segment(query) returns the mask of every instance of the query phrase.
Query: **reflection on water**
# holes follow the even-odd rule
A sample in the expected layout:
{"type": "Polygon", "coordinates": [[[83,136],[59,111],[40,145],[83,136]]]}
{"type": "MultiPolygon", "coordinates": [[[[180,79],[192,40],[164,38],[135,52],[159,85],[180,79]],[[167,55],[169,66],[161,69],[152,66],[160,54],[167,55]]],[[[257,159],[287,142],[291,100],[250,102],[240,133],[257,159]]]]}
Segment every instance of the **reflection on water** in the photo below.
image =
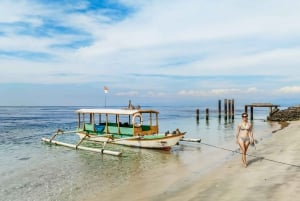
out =
{"type": "MultiPolygon", "coordinates": [[[[176,182],[186,182],[186,178],[195,179],[203,173],[220,162],[220,156],[224,160],[233,154],[195,143],[183,142],[169,151],[151,150],[108,145],[107,148],[122,152],[124,156],[118,157],[82,151],[77,151],[64,147],[45,144],[40,141],[41,137],[50,137],[59,128],[66,130],[74,130],[77,118],[73,111],[79,107],[0,107],[0,197],[4,200],[81,200],[94,192],[104,192],[123,187],[128,187],[143,182],[155,189],[155,183],[161,185],[172,185],[171,181],[176,182]]],[[[217,114],[211,114],[209,121],[200,117],[199,121],[195,121],[195,108],[187,107],[183,108],[167,107],[160,107],[160,131],[180,129],[187,132],[186,138],[201,138],[206,143],[236,149],[233,139],[236,126],[240,119],[228,120],[217,118],[217,114]]],[[[254,121],[254,128],[259,138],[271,133],[274,125],[259,119],[254,121]]],[[[78,140],[77,136],[66,134],[58,137],[61,141],[74,142],[78,140]]]]}

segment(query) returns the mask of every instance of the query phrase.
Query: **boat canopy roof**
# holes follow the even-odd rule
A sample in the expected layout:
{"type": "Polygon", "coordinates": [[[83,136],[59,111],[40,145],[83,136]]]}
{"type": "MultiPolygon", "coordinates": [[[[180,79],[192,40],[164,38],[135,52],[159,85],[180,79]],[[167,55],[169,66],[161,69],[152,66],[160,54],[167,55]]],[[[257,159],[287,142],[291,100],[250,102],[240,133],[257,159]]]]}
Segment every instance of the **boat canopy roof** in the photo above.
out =
{"type": "Polygon", "coordinates": [[[110,114],[129,115],[133,115],[137,113],[156,113],[158,114],[159,112],[155,110],[151,110],[135,109],[112,109],[104,108],[102,109],[81,109],[74,111],[77,113],[85,113],[92,114],[90,113],[99,114],[110,114]]]}

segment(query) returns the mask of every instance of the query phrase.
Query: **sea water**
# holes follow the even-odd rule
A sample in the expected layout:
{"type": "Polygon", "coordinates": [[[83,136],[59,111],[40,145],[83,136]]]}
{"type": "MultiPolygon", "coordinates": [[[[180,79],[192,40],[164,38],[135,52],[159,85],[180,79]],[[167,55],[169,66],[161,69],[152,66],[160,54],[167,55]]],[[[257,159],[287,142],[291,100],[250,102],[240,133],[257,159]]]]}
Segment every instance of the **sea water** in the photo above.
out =
{"type": "MultiPolygon", "coordinates": [[[[100,154],[47,144],[41,141],[42,137],[50,138],[59,128],[65,131],[76,130],[77,121],[77,115],[73,112],[81,107],[56,107],[52,106],[36,107],[20,107],[0,107],[0,199],[5,201],[64,200],[81,200],[93,194],[98,194],[143,181],[146,186],[158,182],[162,185],[172,185],[171,182],[180,181],[180,175],[176,174],[168,175],[167,167],[176,167],[186,174],[182,185],[190,179],[198,178],[203,173],[232,157],[237,148],[234,139],[236,132],[237,123],[241,120],[240,115],[243,109],[236,109],[234,119],[225,119],[224,115],[219,119],[216,110],[212,110],[207,121],[204,113],[204,108],[198,107],[145,107],[160,110],[159,121],[161,133],[167,131],[171,132],[177,128],[187,133],[185,138],[200,138],[203,143],[183,142],[173,147],[170,151],[164,151],[134,148],[119,146],[108,146],[109,149],[123,152],[121,157],[100,154]],[[200,109],[200,119],[196,120],[196,109],[200,109]],[[156,177],[161,180],[152,180],[156,177]],[[167,175],[168,180],[164,179],[167,175]]],[[[271,135],[271,131],[277,129],[279,125],[265,121],[269,110],[260,109],[254,111],[254,118],[253,122],[256,139],[260,140],[271,135]]],[[[77,136],[72,134],[65,134],[58,137],[59,140],[75,143],[79,140],[77,136]]]]}

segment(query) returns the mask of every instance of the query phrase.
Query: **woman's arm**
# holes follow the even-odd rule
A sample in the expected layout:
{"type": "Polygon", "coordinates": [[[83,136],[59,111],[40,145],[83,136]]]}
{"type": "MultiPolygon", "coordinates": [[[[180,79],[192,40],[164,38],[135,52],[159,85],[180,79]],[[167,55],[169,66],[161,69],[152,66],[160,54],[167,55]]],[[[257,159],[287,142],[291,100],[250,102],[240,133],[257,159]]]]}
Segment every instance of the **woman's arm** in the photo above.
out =
{"type": "Polygon", "coordinates": [[[249,133],[250,141],[251,145],[254,141],[253,132],[253,126],[251,123],[249,133]]]}
{"type": "Polygon", "coordinates": [[[237,128],[236,141],[237,145],[238,143],[238,138],[240,131],[240,124],[238,124],[237,128]]]}

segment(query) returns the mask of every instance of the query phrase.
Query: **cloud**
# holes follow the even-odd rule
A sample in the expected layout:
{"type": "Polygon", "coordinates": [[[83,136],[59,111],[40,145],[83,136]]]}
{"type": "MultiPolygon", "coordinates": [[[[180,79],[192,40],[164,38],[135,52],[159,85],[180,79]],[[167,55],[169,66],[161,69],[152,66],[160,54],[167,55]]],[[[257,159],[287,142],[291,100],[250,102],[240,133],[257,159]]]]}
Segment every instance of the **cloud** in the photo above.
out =
{"type": "Polygon", "coordinates": [[[278,90],[279,93],[288,94],[300,94],[300,86],[285,86],[287,87],[283,87],[278,90]]]}
{"type": "Polygon", "coordinates": [[[163,92],[158,92],[150,91],[146,93],[145,97],[155,97],[153,98],[158,97],[163,97],[167,96],[167,93],[163,92]]]}
{"type": "Polygon", "coordinates": [[[253,87],[254,88],[249,88],[245,90],[236,88],[222,88],[218,89],[202,90],[182,90],[178,92],[178,95],[183,96],[193,96],[198,97],[196,96],[211,97],[215,97],[227,95],[231,95],[235,94],[236,95],[243,94],[248,93],[246,94],[257,92],[257,89],[253,87]]]}
{"type": "Polygon", "coordinates": [[[138,95],[138,92],[136,91],[129,91],[127,92],[118,92],[114,95],[119,96],[124,96],[133,97],[138,95]]]}
{"type": "Polygon", "coordinates": [[[124,0],[114,1],[57,1],[47,2],[39,0],[24,0],[15,2],[4,0],[0,2],[0,83],[71,84],[107,84],[120,96],[159,98],[193,97],[242,96],[249,94],[267,95],[279,88],[282,93],[298,91],[297,87],[285,87],[299,85],[300,45],[300,26],[298,22],[300,15],[300,3],[292,0],[283,1],[271,0],[260,2],[255,6],[257,2],[237,2],[236,0],[214,1],[191,0],[188,4],[182,0],[166,1],[155,0],[147,1],[124,0]]]}
{"type": "Polygon", "coordinates": [[[255,87],[250,87],[252,88],[248,88],[246,91],[246,93],[254,93],[258,91],[259,90],[255,87]]]}
{"type": "Polygon", "coordinates": [[[106,66],[115,73],[126,71],[131,72],[139,71],[146,74],[155,71],[161,74],[210,75],[214,74],[225,75],[241,74],[240,69],[244,68],[242,73],[253,74],[272,74],[277,75],[283,72],[277,68],[285,65],[286,69],[285,74],[289,74],[289,70],[299,64],[299,49],[295,43],[293,47],[279,46],[282,40],[298,37],[300,28],[291,23],[299,14],[294,12],[299,5],[294,3],[292,8],[273,0],[262,4],[256,9],[246,3],[233,5],[233,1],[228,1],[217,4],[211,2],[193,1],[188,4],[181,1],[172,1],[172,4],[160,1],[155,1],[140,3],[134,6],[134,1],[121,1],[117,6],[113,4],[90,8],[92,2],[79,2],[72,4],[63,3],[63,6],[57,2],[50,5],[45,5],[40,1],[23,1],[22,6],[5,1],[7,7],[13,7],[17,11],[6,14],[10,17],[3,21],[11,24],[10,30],[0,43],[2,47],[11,52],[16,52],[15,57],[19,57],[17,52],[40,52],[62,61],[59,65],[66,71],[70,71],[72,61],[76,58],[77,64],[94,70],[95,73],[108,72],[106,66]],[[278,22],[288,31],[278,30],[278,22]],[[121,12],[122,19],[114,20],[116,15],[121,12]],[[21,28],[23,32],[16,32],[16,28],[21,28]],[[269,4],[273,5],[270,9],[269,4]]]}

